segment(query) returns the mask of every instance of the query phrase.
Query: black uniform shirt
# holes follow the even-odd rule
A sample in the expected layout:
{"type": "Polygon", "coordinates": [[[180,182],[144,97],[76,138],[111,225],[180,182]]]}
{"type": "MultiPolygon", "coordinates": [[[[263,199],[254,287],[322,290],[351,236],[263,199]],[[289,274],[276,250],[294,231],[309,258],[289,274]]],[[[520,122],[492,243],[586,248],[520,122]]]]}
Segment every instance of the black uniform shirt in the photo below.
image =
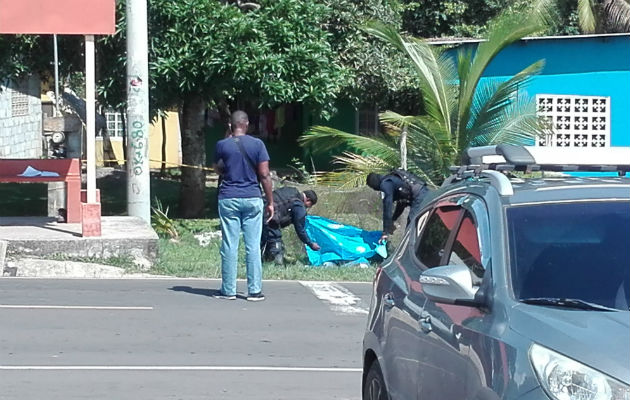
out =
{"type": "Polygon", "coordinates": [[[310,247],[312,243],[305,230],[305,222],[307,213],[306,208],[303,201],[297,199],[292,202],[291,207],[291,219],[295,229],[296,233],[301,241],[310,247]]]}
{"type": "Polygon", "coordinates": [[[399,189],[403,187],[404,183],[398,176],[392,175],[386,175],[382,180],[380,186],[380,190],[383,194],[383,233],[390,234],[394,232],[394,222],[402,213],[407,205],[408,199],[401,198],[399,189]],[[394,202],[396,202],[396,206],[394,210],[394,202]]]}

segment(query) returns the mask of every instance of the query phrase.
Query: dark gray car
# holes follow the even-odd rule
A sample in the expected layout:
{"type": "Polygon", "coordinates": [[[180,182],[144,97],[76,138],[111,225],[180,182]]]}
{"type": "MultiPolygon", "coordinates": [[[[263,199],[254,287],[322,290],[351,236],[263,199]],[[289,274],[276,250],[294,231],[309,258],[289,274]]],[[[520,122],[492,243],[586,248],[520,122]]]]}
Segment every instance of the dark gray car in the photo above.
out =
{"type": "MultiPolygon", "coordinates": [[[[378,269],[364,341],[363,399],[380,400],[419,399],[423,400],[476,399],[630,400],[630,179],[623,177],[602,178],[570,177],[511,179],[501,172],[477,169],[471,172],[461,169],[428,199],[408,229],[399,247],[378,269]]],[[[535,161],[512,160],[504,153],[507,166],[532,166],[535,161]]]]}

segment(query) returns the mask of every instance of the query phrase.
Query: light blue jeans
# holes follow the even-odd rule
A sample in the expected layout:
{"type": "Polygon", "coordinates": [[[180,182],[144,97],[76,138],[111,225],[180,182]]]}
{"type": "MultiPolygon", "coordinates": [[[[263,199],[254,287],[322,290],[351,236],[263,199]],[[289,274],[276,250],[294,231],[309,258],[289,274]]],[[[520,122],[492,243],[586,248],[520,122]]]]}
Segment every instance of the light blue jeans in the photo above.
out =
{"type": "Polygon", "coordinates": [[[221,292],[225,295],[236,295],[238,248],[242,230],[246,250],[246,266],[248,290],[249,294],[254,294],[262,291],[262,267],[260,251],[260,243],[262,231],[263,203],[262,198],[228,198],[218,200],[218,205],[222,234],[222,242],[220,251],[222,262],[222,279],[221,292]]]}

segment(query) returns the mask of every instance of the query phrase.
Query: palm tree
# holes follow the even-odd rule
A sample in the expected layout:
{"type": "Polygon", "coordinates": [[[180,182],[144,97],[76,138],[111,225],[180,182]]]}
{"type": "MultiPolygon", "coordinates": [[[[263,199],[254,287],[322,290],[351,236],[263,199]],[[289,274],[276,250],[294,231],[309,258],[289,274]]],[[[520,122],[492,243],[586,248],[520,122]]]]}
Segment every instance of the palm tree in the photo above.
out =
{"type": "MultiPolygon", "coordinates": [[[[576,7],[579,28],[584,33],[603,33],[630,32],[630,0],[577,0],[574,4],[569,3],[569,6],[576,7]]],[[[549,26],[563,26],[567,21],[562,10],[567,8],[567,2],[558,0],[537,0],[534,6],[540,13],[543,18],[549,26]]]]}
{"type": "Polygon", "coordinates": [[[403,116],[391,110],[379,115],[386,132],[376,137],[364,137],[321,126],[315,126],[300,138],[300,143],[311,151],[324,152],[341,148],[352,149],[335,160],[344,167],[342,171],[328,175],[328,179],[353,184],[362,183],[367,171],[385,171],[402,165],[399,147],[407,148],[406,162],[409,169],[436,186],[448,173],[448,167],[454,163],[463,161],[462,156],[466,147],[502,143],[522,144],[541,132],[541,127],[538,121],[534,102],[519,92],[543,66],[543,60],[532,64],[504,82],[492,81],[480,83],[483,72],[501,50],[520,39],[543,29],[542,21],[537,13],[523,14],[503,14],[492,23],[487,40],[481,42],[475,50],[467,49],[458,50],[456,63],[449,53],[420,39],[401,36],[399,32],[385,25],[374,23],[365,28],[369,33],[387,42],[406,55],[413,66],[421,87],[425,113],[418,116],[403,116]]]}
{"type": "Polygon", "coordinates": [[[578,0],[578,15],[580,28],[586,33],[624,32],[630,32],[630,2],[627,0],[578,0]]]}

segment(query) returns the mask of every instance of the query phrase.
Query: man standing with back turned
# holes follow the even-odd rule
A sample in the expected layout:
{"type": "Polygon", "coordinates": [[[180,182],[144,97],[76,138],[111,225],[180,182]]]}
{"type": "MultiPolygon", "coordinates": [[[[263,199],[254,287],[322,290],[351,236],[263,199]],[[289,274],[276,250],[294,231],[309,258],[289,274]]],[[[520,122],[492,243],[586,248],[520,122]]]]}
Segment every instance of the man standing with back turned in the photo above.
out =
{"type": "Polygon", "coordinates": [[[247,114],[242,111],[235,111],[231,116],[231,125],[232,135],[218,142],[215,151],[215,169],[223,178],[218,191],[218,204],[222,235],[221,253],[222,265],[222,282],[220,294],[215,297],[231,300],[236,299],[237,260],[240,235],[242,229],[246,250],[246,260],[248,295],[246,300],[253,301],[265,300],[262,290],[262,268],[260,250],[260,241],[263,222],[263,202],[259,183],[262,184],[267,202],[267,215],[269,219],[273,216],[273,208],[272,185],[269,170],[269,156],[263,142],[256,138],[246,135],[249,123],[247,114]]]}

